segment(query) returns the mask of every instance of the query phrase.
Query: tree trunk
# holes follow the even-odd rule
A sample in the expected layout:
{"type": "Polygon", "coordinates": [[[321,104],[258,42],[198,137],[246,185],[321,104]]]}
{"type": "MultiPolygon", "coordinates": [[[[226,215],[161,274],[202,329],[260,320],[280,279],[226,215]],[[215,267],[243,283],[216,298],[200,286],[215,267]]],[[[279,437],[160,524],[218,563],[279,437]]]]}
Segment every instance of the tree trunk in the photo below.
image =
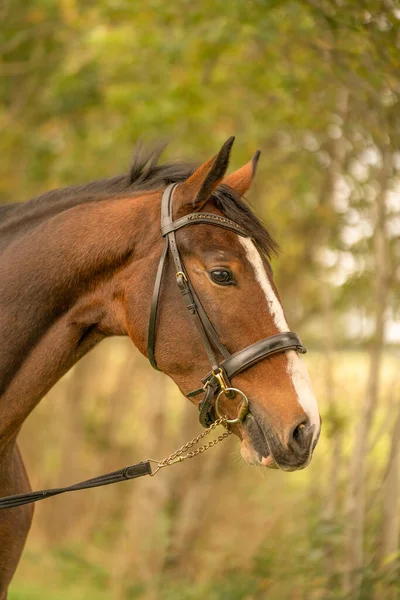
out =
{"type": "MultiPolygon", "coordinates": [[[[339,481],[343,438],[336,404],[334,360],[335,356],[335,321],[334,308],[332,300],[332,284],[326,276],[326,265],[321,262],[320,267],[319,278],[321,282],[321,312],[323,320],[324,383],[324,394],[328,408],[327,423],[332,445],[330,456],[330,463],[327,468],[327,479],[325,507],[323,517],[325,523],[329,525],[334,523],[336,519],[339,481]]],[[[339,184],[342,174],[346,151],[345,147],[344,132],[341,136],[331,140],[329,148],[330,162],[320,193],[320,206],[327,206],[329,210],[323,212],[324,216],[335,216],[335,203],[339,184]]],[[[330,536],[326,536],[324,544],[324,557],[328,582],[332,579],[337,571],[337,566],[334,559],[335,547],[331,540],[330,536]]],[[[341,118],[342,128],[346,122],[349,110],[349,91],[344,88],[339,91],[337,101],[337,115],[341,118]]],[[[332,227],[330,222],[322,223],[319,245],[321,249],[330,248],[330,232],[332,227]]]]}
{"type": "Polygon", "coordinates": [[[346,534],[346,546],[344,571],[344,590],[354,600],[359,597],[360,588],[362,581],[364,525],[366,491],[365,486],[366,457],[368,452],[368,437],[378,401],[379,383],[384,341],[385,317],[388,299],[388,292],[386,218],[386,200],[392,169],[392,157],[390,153],[385,151],[383,155],[383,161],[380,177],[380,190],[376,199],[376,211],[374,237],[375,289],[375,319],[374,334],[370,352],[370,360],[367,387],[356,432],[355,444],[351,463],[347,497],[346,516],[347,529],[346,534]]]}
{"type": "Polygon", "coordinates": [[[381,566],[381,571],[386,581],[378,583],[375,593],[376,600],[384,597],[387,600],[396,600],[398,597],[398,590],[385,586],[388,584],[398,581],[400,574],[399,540],[400,532],[400,518],[399,514],[400,504],[400,487],[399,483],[400,477],[400,398],[397,399],[397,417],[392,432],[390,448],[383,486],[383,511],[381,529],[380,560],[381,566]]]}

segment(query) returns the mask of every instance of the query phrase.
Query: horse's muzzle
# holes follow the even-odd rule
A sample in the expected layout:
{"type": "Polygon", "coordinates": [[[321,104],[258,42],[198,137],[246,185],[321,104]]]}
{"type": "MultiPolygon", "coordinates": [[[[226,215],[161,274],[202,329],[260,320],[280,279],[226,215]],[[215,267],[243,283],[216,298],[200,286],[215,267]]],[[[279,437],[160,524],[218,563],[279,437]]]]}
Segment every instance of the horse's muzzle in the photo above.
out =
{"type": "Polygon", "coordinates": [[[317,443],[319,435],[315,437],[315,425],[310,425],[307,418],[295,423],[283,441],[281,437],[257,410],[253,407],[243,423],[243,430],[249,443],[257,455],[257,462],[262,465],[270,467],[276,466],[282,470],[287,471],[292,471],[305,468],[311,461],[312,453],[317,443]]]}

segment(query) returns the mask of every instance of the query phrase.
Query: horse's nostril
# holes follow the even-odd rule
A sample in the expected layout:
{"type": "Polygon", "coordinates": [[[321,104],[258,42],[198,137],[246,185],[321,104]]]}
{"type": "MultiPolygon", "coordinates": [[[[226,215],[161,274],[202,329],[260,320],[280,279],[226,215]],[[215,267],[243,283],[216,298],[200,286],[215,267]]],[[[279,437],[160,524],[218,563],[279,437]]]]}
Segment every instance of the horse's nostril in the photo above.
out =
{"type": "Polygon", "coordinates": [[[301,428],[302,430],[305,426],[306,425],[302,424],[297,426],[296,427],[293,432],[292,436],[294,440],[298,442],[300,440],[301,434],[301,428]]]}
{"type": "Polygon", "coordinates": [[[306,446],[309,442],[310,425],[308,417],[305,417],[298,423],[293,428],[288,441],[290,445],[291,442],[295,442],[295,444],[302,447],[306,446]]]}

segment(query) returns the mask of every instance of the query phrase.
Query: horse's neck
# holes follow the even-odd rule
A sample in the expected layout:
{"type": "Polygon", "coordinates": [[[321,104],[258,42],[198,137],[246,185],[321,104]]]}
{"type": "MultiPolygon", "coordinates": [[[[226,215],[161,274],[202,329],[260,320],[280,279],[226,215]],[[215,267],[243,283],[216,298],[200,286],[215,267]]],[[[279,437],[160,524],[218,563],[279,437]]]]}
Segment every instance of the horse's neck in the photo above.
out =
{"type": "Polygon", "coordinates": [[[116,309],[116,297],[123,305],[123,291],[116,289],[119,274],[152,251],[148,245],[152,237],[149,229],[156,220],[156,198],[120,199],[80,205],[47,219],[10,244],[0,256],[0,333],[2,340],[0,350],[0,447],[3,438],[15,432],[35,405],[60,377],[84,354],[105,336],[126,334],[123,311],[116,309]]]}
{"type": "Polygon", "coordinates": [[[92,182],[88,184],[53,190],[24,203],[9,204],[0,206],[0,252],[17,237],[22,237],[31,229],[54,216],[80,205],[92,202],[99,203],[100,199],[106,199],[122,191],[126,193],[129,183],[126,176],[119,176],[105,180],[92,182]]]}

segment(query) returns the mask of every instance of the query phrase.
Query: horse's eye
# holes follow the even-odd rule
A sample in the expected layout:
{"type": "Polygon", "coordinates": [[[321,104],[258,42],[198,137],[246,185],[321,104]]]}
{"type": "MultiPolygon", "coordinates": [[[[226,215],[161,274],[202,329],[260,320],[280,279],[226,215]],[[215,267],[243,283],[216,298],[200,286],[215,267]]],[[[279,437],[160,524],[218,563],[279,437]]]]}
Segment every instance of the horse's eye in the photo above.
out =
{"type": "Polygon", "coordinates": [[[226,269],[213,269],[209,274],[212,281],[220,285],[230,285],[234,284],[234,281],[233,276],[230,270],[225,268],[226,269]]]}

